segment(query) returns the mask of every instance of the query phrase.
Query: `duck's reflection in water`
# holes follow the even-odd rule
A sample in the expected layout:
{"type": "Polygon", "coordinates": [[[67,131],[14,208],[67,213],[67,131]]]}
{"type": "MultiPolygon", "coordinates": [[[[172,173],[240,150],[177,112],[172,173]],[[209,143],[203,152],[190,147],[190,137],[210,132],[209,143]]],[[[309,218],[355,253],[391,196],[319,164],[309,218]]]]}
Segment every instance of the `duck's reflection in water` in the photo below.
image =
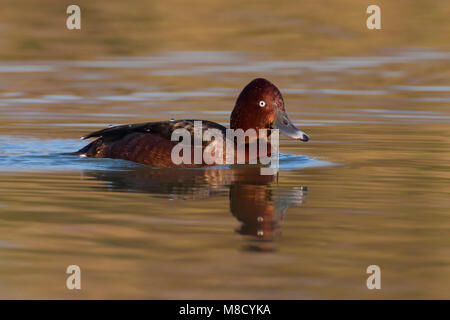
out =
{"type": "MultiPolygon", "coordinates": [[[[166,197],[170,199],[189,199],[194,200],[203,199],[229,192],[230,210],[234,217],[241,222],[241,226],[237,229],[238,233],[247,236],[251,239],[265,242],[273,240],[281,234],[281,223],[289,207],[301,205],[306,195],[307,187],[302,186],[287,188],[282,188],[276,181],[276,177],[260,175],[260,167],[238,166],[230,168],[189,169],[155,169],[144,167],[140,167],[124,171],[84,171],[83,174],[107,182],[105,187],[110,191],[119,191],[142,192],[148,193],[155,197],[166,197]]],[[[265,251],[271,249],[260,247],[255,243],[245,248],[249,250],[265,251]]]]}
{"type": "Polygon", "coordinates": [[[249,235],[257,237],[260,240],[272,240],[280,234],[280,224],[286,214],[287,209],[292,206],[297,206],[301,205],[306,194],[307,187],[300,187],[288,190],[271,189],[268,184],[263,185],[242,183],[235,183],[230,186],[230,209],[232,213],[242,224],[238,232],[243,235],[249,235]]]}

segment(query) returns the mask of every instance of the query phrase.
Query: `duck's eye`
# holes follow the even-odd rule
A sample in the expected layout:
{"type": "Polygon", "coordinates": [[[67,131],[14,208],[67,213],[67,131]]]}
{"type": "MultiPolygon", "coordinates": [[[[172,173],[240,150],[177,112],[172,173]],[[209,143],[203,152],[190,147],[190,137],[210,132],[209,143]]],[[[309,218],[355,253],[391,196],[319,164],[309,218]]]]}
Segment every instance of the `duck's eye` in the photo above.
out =
{"type": "Polygon", "coordinates": [[[262,100],[259,102],[259,106],[261,107],[265,107],[266,106],[266,102],[262,100]]]}

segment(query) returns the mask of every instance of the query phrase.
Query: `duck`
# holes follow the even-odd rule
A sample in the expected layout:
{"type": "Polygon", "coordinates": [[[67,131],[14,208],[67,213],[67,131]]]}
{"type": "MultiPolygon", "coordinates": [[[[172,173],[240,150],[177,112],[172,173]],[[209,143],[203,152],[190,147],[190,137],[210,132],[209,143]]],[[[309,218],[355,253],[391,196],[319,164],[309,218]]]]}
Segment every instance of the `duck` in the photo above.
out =
{"type": "MultiPolygon", "coordinates": [[[[227,128],[220,124],[206,120],[186,119],[172,120],[112,126],[90,133],[80,139],[88,139],[95,138],[95,140],[79,150],[70,154],[84,157],[122,159],[154,167],[167,168],[181,167],[185,168],[210,166],[211,164],[204,161],[197,163],[176,163],[171,159],[172,151],[179,141],[172,141],[172,135],[176,129],[184,129],[188,131],[193,141],[194,138],[194,128],[196,123],[201,123],[202,130],[214,129],[225,137],[227,128]]],[[[255,129],[258,133],[261,128],[270,133],[272,129],[277,129],[284,135],[293,139],[305,142],[309,140],[309,136],[294,125],[288,116],[281,91],[271,82],[263,78],[256,78],[246,85],[238,96],[230,117],[230,129],[241,129],[245,131],[249,129],[255,129]]],[[[215,140],[201,142],[201,146],[203,150],[215,140]]],[[[247,156],[246,161],[250,160],[247,156]]]]}

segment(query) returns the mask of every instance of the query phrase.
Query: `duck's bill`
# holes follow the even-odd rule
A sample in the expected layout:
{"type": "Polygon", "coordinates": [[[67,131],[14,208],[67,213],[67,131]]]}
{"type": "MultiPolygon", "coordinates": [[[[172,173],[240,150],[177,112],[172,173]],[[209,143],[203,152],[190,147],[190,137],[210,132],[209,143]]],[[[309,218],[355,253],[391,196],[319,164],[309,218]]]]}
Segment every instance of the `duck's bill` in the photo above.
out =
{"type": "Polygon", "coordinates": [[[309,136],[307,134],[300,130],[296,128],[289,118],[286,112],[281,111],[277,109],[277,114],[275,119],[272,125],[272,128],[277,129],[283,134],[294,139],[301,140],[301,141],[306,142],[309,140],[309,136]]]}

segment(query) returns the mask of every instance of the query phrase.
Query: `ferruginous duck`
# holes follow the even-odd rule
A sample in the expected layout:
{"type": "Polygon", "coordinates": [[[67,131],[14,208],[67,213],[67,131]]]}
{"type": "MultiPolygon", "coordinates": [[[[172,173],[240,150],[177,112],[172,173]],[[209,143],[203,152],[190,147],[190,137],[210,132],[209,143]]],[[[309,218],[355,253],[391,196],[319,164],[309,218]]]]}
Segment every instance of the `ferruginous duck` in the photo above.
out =
{"type": "MultiPolygon", "coordinates": [[[[194,141],[194,124],[200,121],[203,132],[209,129],[215,129],[225,137],[227,128],[217,123],[205,120],[171,120],[167,121],[151,122],[116,126],[103,129],[87,135],[81,139],[98,138],[78,151],[70,154],[88,157],[122,159],[157,167],[201,167],[210,165],[201,160],[201,163],[184,163],[176,164],[172,159],[172,150],[180,141],[172,141],[172,133],[177,129],[186,129],[194,141]]],[[[305,133],[295,127],[287,115],[282,94],[276,86],[266,79],[258,78],[250,82],[242,91],[238,97],[230,118],[230,129],[240,129],[244,130],[253,129],[257,132],[261,129],[266,129],[269,134],[271,129],[278,129],[283,134],[294,139],[306,142],[310,139],[305,133]]],[[[200,146],[202,150],[215,141],[202,141],[200,146]]]]}

